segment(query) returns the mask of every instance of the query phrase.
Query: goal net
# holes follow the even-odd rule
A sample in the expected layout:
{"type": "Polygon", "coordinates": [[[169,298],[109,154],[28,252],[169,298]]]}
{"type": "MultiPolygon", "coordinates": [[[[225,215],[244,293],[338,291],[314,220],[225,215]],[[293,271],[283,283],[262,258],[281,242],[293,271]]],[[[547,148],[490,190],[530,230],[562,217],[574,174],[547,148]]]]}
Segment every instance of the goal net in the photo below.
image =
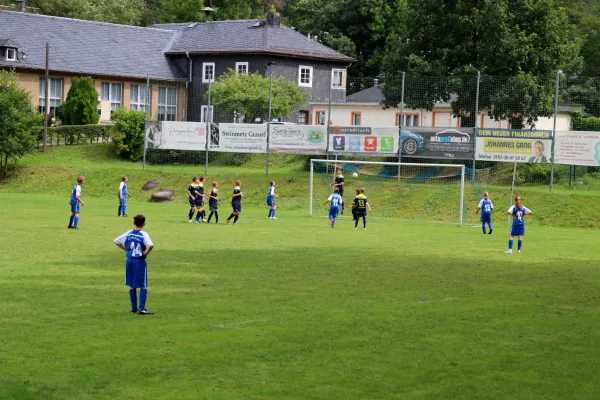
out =
{"type": "Polygon", "coordinates": [[[333,192],[333,184],[337,175],[337,171],[341,172],[344,179],[343,199],[346,211],[342,217],[351,218],[351,205],[356,193],[356,189],[363,188],[373,210],[369,218],[378,218],[453,223],[463,224],[465,166],[454,164],[429,164],[332,160],[312,159],[310,166],[310,184],[309,215],[326,217],[328,213],[328,205],[322,205],[333,192]]]}

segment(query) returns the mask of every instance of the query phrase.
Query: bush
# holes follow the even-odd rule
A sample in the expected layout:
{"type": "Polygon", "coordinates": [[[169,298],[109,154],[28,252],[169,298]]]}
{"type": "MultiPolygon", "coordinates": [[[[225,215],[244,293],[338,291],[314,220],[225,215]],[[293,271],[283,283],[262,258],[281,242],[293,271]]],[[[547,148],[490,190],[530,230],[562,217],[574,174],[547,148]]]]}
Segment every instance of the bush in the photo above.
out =
{"type": "Polygon", "coordinates": [[[572,131],[600,131],[600,117],[585,117],[579,112],[575,112],[571,114],[572,118],[572,131]]]}
{"type": "Polygon", "coordinates": [[[62,142],[66,145],[70,145],[86,143],[92,143],[99,140],[108,138],[110,135],[111,126],[103,125],[64,125],[66,126],[52,127],[48,127],[48,133],[50,140],[58,145],[62,142]]]}
{"type": "Polygon", "coordinates": [[[146,112],[131,110],[129,111],[122,109],[112,112],[112,118],[114,122],[111,131],[112,144],[115,150],[116,154],[122,157],[134,161],[138,161],[143,158],[144,146],[144,136],[146,116],[146,112]]]}
{"type": "Polygon", "coordinates": [[[97,110],[98,94],[95,88],[94,83],[91,77],[78,77],[72,79],[72,85],[68,93],[66,102],[59,108],[57,115],[62,120],[65,125],[80,125],[97,124],[99,117],[97,110]]]}

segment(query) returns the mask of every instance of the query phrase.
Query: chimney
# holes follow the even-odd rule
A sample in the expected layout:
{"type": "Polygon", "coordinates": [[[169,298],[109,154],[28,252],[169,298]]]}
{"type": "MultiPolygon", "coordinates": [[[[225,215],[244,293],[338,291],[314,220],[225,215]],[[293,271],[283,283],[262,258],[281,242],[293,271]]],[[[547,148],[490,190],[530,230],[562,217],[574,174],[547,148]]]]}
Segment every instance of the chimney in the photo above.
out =
{"type": "Polygon", "coordinates": [[[374,87],[378,87],[378,85],[379,79],[375,78],[373,81],[374,83],[374,87]]]}
{"type": "Polygon", "coordinates": [[[26,0],[16,0],[16,2],[18,6],[20,12],[25,12],[26,10],[26,0]]]}
{"type": "Polygon", "coordinates": [[[279,27],[280,25],[280,13],[276,12],[275,13],[269,12],[267,15],[267,23],[271,26],[275,27],[279,27]]]}

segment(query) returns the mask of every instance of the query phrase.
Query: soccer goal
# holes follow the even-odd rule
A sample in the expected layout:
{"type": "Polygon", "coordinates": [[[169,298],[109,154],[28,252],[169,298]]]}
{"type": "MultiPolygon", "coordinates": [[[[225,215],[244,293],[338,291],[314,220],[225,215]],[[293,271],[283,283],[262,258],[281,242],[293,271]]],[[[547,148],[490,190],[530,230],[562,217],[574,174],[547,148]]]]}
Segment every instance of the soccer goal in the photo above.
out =
{"type": "Polygon", "coordinates": [[[356,193],[356,189],[363,188],[373,210],[369,217],[374,218],[397,219],[411,221],[425,221],[463,224],[464,195],[465,185],[465,166],[456,164],[430,164],[386,162],[311,159],[310,170],[309,216],[328,216],[328,206],[323,204],[333,191],[337,171],[343,172],[344,184],[343,199],[346,211],[343,216],[351,216],[351,205],[356,193]]]}

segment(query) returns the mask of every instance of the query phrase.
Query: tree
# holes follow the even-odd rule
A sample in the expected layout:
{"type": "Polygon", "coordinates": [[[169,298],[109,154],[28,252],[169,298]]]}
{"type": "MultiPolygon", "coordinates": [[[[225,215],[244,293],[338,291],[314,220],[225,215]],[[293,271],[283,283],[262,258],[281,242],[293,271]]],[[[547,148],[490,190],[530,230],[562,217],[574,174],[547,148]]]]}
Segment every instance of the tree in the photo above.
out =
{"type": "Polygon", "coordinates": [[[111,134],[112,144],[115,150],[116,154],[126,159],[133,161],[138,161],[143,157],[144,145],[144,134],[146,115],[144,111],[127,110],[121,109],[112,113],[112,119],[115,123],[112,127],[111,134]]]}
{"type": "Polygon", "coordinates": [[[0,174],[4,175],[8,173],[9,163],[17,160],[24,155],[32,151],[36,148],[38,140],[38,135],[42,128],[42,115],[36,112],[31,103],[31,93],[19,85],[17,75],[14,71],[0,70],[0,174]]]}
{"type": "MultiPolygon", "coordinates": [[[[257,119],[266,120],[268,116],[270,78],[262,77],[259,73],[238,75],[231,68],[227,73],[221,76],[218,81],[213,84],[211,90],[211,102],[220,109],[231,114],[235,111],[244,116],[244,120],[252,123],[257,119]]],[[[272,115],[278,116],[282,115],[289,118],[294,109],[306,103],[308,96],[296,84],[282,77],[273,78],[272,99],[272,115]]],[[[208,92],[204,96],[208,98],[208,92]]]]}
{"type": "Polygon", "coordinates": [[[72,79],[72,84],[67,96],[67,99],[60,109],[59,115],[62,119],[64,124],[69,125],[77,125],[98,124],[99,116],[97,111],[98,95],[91,77],[76,77],[72,79]]]}
{"type": "Polygon", "coordinates": [[[142,15],[145,5],[143,0],[28,0],[28,6],[38,8],[42,14],[64,17],[123,24],[136,25],[140,23],[142,15]]]}

